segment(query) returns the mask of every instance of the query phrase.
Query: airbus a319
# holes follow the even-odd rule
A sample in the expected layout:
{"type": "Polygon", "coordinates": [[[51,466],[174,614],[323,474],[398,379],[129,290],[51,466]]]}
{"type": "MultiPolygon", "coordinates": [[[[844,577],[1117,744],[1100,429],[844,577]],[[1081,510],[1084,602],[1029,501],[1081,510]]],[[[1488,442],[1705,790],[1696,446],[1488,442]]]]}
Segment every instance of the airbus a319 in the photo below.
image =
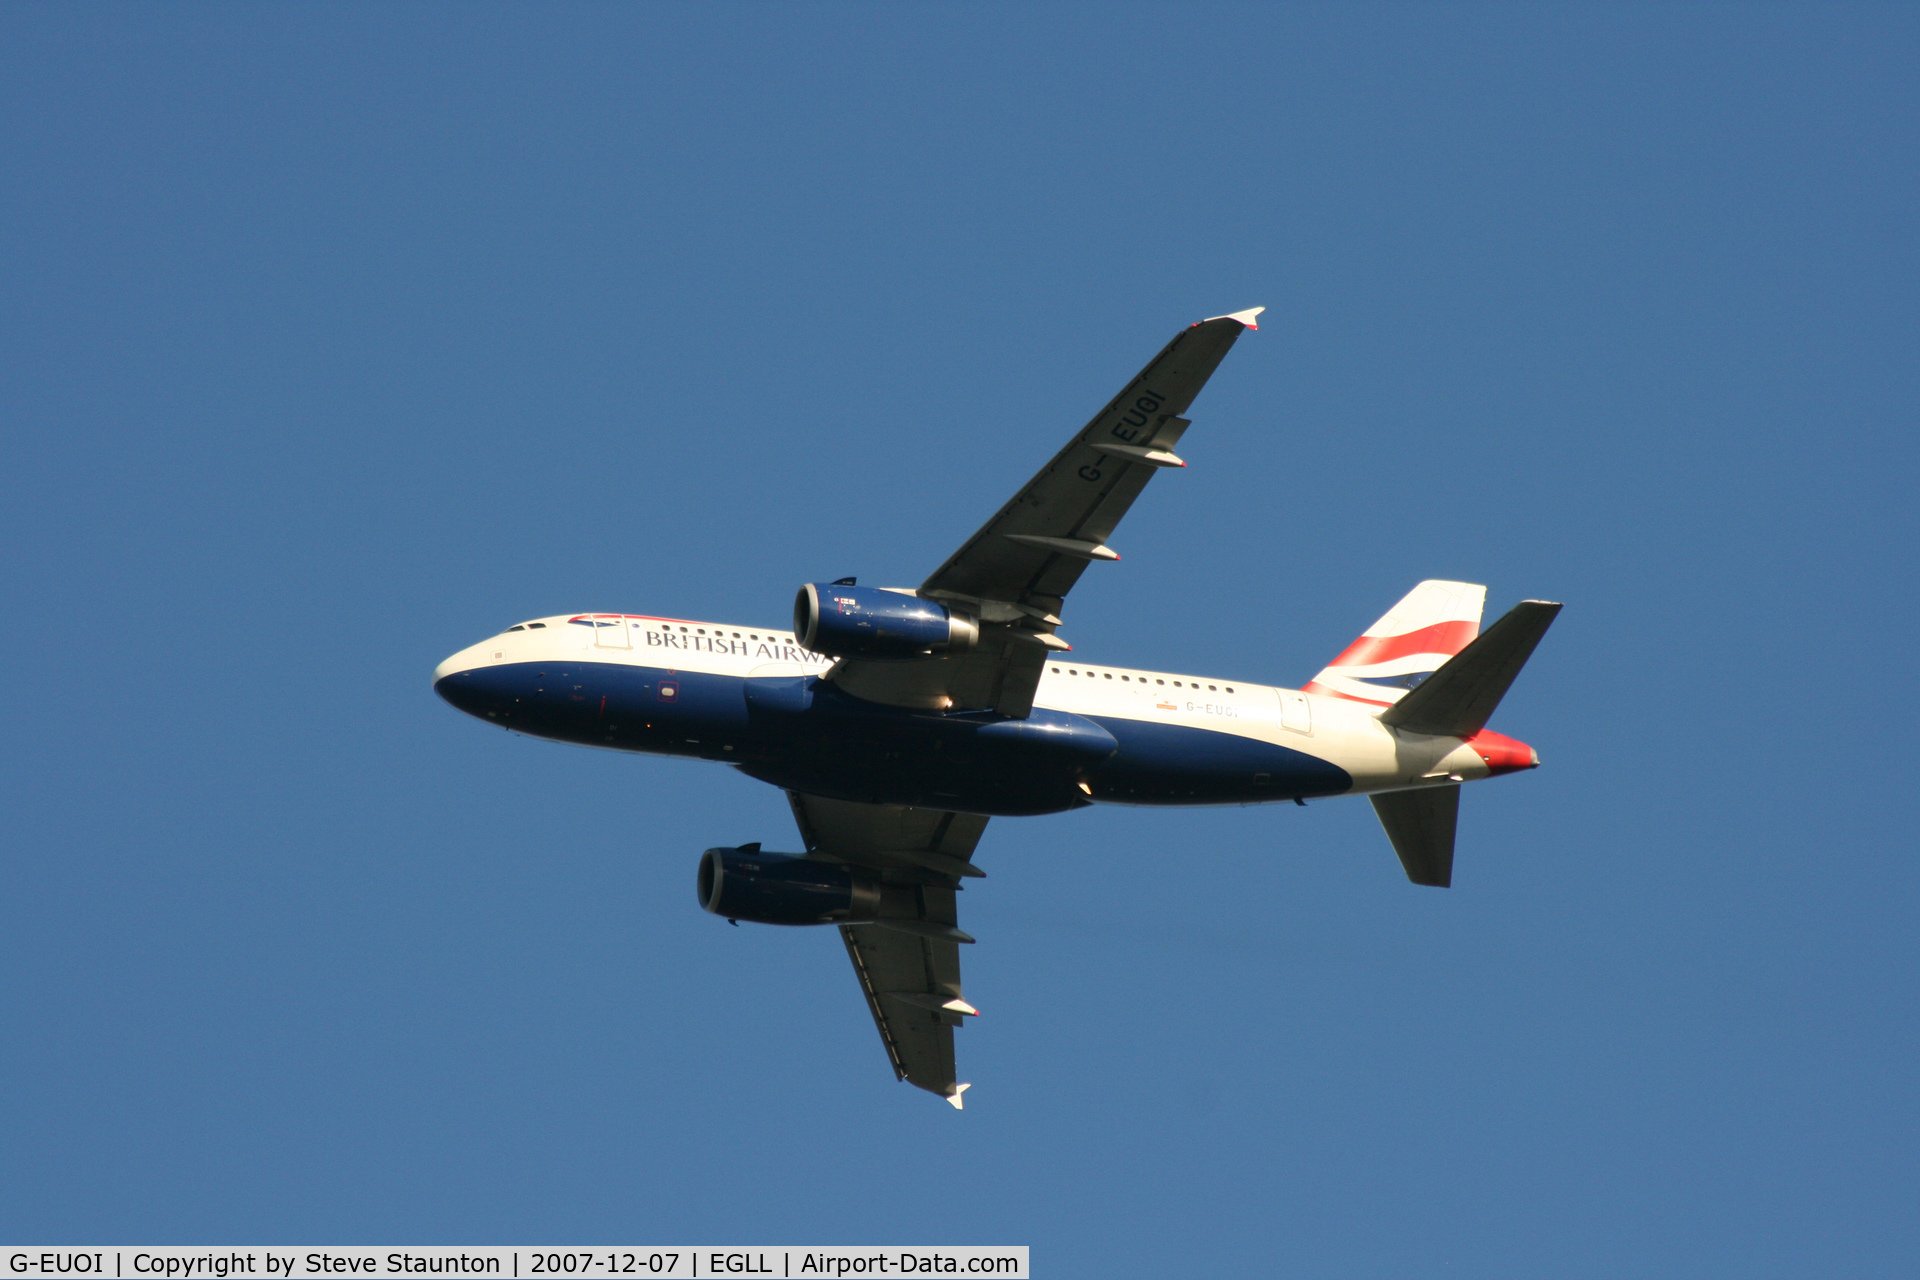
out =
{"type": "Polygon", "coordinates": [[[837,926],[896,1076],[962,1106],[952,1031],[977,1012],[962,992],[957,891],[982,874],[972,857],[990,818],[1055,813],[1101,803],[1159,806],[1249,804],[1366,793],[1413,884],[1450,885],[1460,786],[1539,765],[1531,747],[1487,729],[1489,718],[1561,606],[1528,599],[1482,631],[1483,585],[1424,580],[1299,690],[1189,672],[1095,664],[1079,659],[1059,633],[1066,598],[1089,565],[1119,559],[1108,544],[1119,522],[1154,475],[1186,466],[1178,455],[1191,403],[1262,308],[1201,321],[1182,331],[1021,490],[917,588],[868,588],[852,577],[800,587],[790,629],[630,613],[584,612],[527,620],[447,658],[434,672],[434,688],[451,705],[495,726],[557,741],[720,762],[787,792],[803,851],[777,854],[754,844],[706,849],[696,868],[699,905],[728,921],[837,926]]]}

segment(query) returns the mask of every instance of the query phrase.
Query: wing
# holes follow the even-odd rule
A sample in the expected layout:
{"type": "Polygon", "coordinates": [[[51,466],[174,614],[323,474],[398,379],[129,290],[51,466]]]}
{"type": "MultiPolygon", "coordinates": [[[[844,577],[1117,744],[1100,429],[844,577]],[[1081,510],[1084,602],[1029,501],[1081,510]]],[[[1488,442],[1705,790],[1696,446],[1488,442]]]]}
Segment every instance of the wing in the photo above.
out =
{"type": "Polygon", "coordinates": [[[922,592],[936,597],[1001,602],[1055,615],[1090,559],[1118,559],[1104,544],[1157,469],[1185,464],[1172,452],[1189,424],[1183,416],[1234,342],[1264,307],[1249,311],[1200,322],[1181,332],[1103,409],[1033,479],[922,585],[922,592]]]}
{"type": "Polygon", "coordinates": [[[978,619],[981,639],[970,653],[906,662],[841,660],[827,677],[858,697],[893,705],[920,707],[992,708],[1015,718],[1027,716],[1049,651],[1068,647],[1054,635],[1065,597],[1090,561],[1119,559],[1105,542],[1157,470],[1186,465],[1173,451],[1190,422],[1183,416],[1242,331],[1253,326],[1263,307],[1199,322],[1180,333],[1009,502],[921,585],[920,593],[978,619]]]}
{"type": "Polygon", "coordinates": [[[878,921],[840,927],[851,959],[896,1077],[946,1098],[958,1109],[967,1085],[956,1081],[953,1029],[976,1011],[962,997],[958,946],[974,941],[957,928],[956,898],[960,879],[982,875],[970,860],[987,818],[936,810],[843,802],[788,792],[809,855],[856,864],[878,872],[882,883],[878,921]]]}

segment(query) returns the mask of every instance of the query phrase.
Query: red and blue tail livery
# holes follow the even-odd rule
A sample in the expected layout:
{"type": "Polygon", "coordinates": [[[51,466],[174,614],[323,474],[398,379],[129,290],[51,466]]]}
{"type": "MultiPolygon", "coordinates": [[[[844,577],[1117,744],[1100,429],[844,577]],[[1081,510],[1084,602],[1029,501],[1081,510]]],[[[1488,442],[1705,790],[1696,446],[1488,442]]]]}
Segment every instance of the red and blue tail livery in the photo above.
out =
{"type": "Polygon", "coordinates": [[[1477,637],[1487,589],[1483,585],[1431,580],[1421,582],[1307,684],[1306,691],[1389,707],[1477,637]]]}
{"type": "Polygon", "coordinates": [[[978,1014],[961,989],[959,891],[984,874],[973,858],[989,819],[1058,813],[1103,803],[1156,807],[1289,802],[1365,793],[1413,883],[1450,885],[1460,786],[1539,765],[1532,747],[1487,728],[1489,718],[1561,606],[1524,600],[1483,631],[1484,586],[1424,580],[1300,689],[1189,671],[1090,663],[1060,635],[1066,598],[1089,565],[1119,560],[1110,543],[1118,524],[1155,474],[1187,465],[1178,453],[1194,399],[1261,308],[1202,321],[1182,331],[1000,510],[917,587],[866,587],[852,577],[803,584],[781,625],[718,622],[627,612],[573,612],[521,622],[444,660],[433,685],[448,703],[488,724],[559,742],[716,762],[787,792],[800,848],[777,854],[757,843],[709,848],[697,859],[696,898],[703,909],[734,922],[836,926],[896,1077],[962,1105],[953,1031],[978,1014]]]}

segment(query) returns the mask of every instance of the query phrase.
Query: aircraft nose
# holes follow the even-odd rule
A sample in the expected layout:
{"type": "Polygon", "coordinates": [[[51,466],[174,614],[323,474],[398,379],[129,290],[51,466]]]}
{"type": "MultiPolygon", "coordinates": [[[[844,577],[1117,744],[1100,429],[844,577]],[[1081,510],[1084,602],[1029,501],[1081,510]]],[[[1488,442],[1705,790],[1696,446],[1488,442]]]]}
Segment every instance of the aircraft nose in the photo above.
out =
{"type": "Polygon", "coordinates": [[[508,716],[522,691],[501,668],[468,666],[457,661],[458,655],[435,670],[434,691],[456,709],[477,717],[498,722],[508,716]]]}
{"type": "Polygon", "coordinates": [[[484,647],[477,644],[452,654],[436,666],[433,673],[433,688],[436,693],[459,710],[484,718],[501,709],[497,702],[505,690],[497,687],[500,681],[488,679],[489,673],[498,671],[487,660],[493,655],[479,651],[484,647]]]}
{"type": "Polygon", "coordinates": [[[486,710],[481,704],[485,700],[472,681],[460,679],[457,674],[442,674],[442,670],[437,667],[433,687],[435,693],[457,709],[469,714],[484,715],[486,710]]]}

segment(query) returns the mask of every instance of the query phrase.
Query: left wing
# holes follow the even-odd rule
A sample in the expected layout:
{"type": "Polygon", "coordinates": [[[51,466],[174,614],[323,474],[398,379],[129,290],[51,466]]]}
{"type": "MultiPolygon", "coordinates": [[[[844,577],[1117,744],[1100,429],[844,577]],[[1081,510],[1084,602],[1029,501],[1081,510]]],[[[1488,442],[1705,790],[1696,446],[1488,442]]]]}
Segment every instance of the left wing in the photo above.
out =
{"type": "Polygon", "coordinates": [[[970,859],[988,819],[946,811],[846,802],[788,792],[809,857],[852,863],[879,873],[882,895],[876,922],[840,926],[851,960],[896,1076],[943,1097],[960,1109],[966,1084],[956,1081],[953,1029],[977,1011],[962,998],[959,946],[974,940],[957,928],[957,893],[961,878],[982,876],[970,859]]]}
{"type": "Polygon", "coordinates": [[[1157,469],[1186,465],[1172,451],[1189,425],[1184,414],[1243,330],[1254,326],[1261,307],[1200,322],[1182,331],[1014,497],[924,582],[920,591],[932,597],[1007,603],[1026,615],[1055,614],[1090,559],[1119,559],[1104,543],[1157,469]]]}
{"type": "Polygon", "coordinates": [[[994,709],[1006,717],[1025,718],[1050,651],[1069,647],[1054,635],[1064,598],[1091,560],[1118,560],[1106,541],[1157,470],[1186,464],[1172,452],[1190,423],[1183,416],[1242,331],[1254,327],[1263,307],[1201,321],[1182,331],[1019,492],[921,585],[919,594],[976,619],[980,638],[972,652],[908,661],[840,660],[826,677],[857,697],[886,704],[925,708],[994,709]]]}

